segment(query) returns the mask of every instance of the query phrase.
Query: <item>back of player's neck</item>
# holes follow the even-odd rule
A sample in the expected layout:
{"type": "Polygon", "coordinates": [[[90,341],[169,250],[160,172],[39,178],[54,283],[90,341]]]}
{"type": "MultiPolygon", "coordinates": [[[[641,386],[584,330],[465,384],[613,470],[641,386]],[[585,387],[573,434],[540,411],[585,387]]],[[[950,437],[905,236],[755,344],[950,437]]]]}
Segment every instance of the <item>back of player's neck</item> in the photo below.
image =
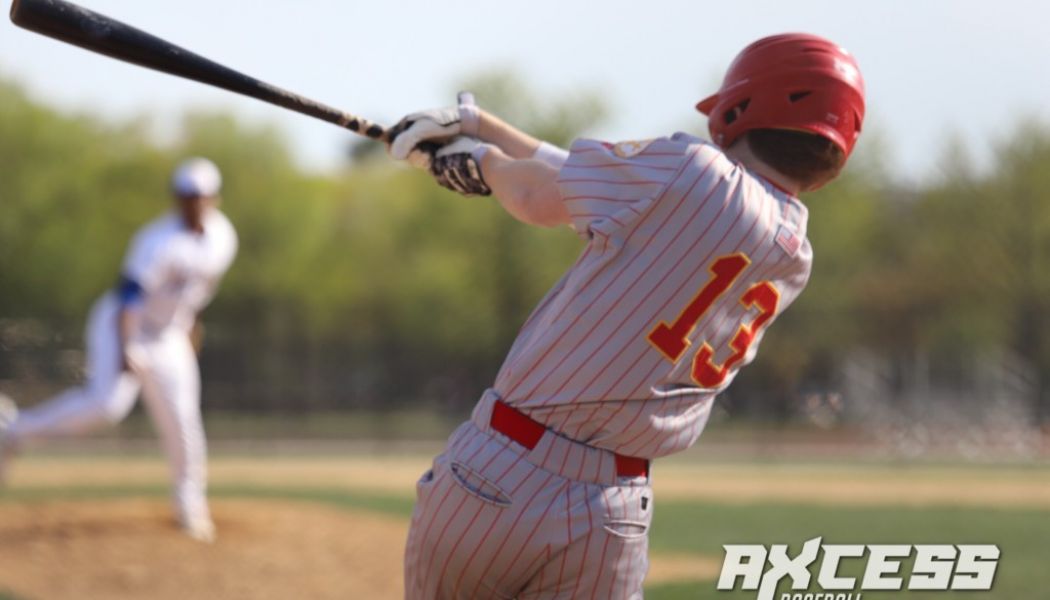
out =
{"type": "Polygon", "coordinates": [[[194,234],[198,235],[202,235],[204,232],[204,223],[202,219],[200,222],[194,223],[187,219],[183,216],[180,216],[180,220],[184,228],[188,231],[194,234]]]}
{"type": "Polygon", "coordinates": [[[743,140],[739,143],[735,143],[729,148],[725,150],[726,155],[743,165],[746,169],[768,181],[783,192],[797,197],[801,191],[802,186],[799,182],[781,173],[754,155],[747,143],[743,140]]]}

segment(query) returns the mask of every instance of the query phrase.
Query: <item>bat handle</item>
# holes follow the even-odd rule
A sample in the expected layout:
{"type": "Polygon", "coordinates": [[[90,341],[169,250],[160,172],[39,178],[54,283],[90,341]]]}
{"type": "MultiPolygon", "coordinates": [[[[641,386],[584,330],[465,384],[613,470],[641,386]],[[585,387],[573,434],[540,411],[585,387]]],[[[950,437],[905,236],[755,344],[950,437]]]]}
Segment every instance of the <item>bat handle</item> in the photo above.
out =
{"type": "Polygon", "coordinates": [[[377,141],[387,144],[391,144],[390,133],[390,129],[384,127],[378,124],[362,118],[350,116],[346,121],[340,123],[343,127],[377,141]]]}

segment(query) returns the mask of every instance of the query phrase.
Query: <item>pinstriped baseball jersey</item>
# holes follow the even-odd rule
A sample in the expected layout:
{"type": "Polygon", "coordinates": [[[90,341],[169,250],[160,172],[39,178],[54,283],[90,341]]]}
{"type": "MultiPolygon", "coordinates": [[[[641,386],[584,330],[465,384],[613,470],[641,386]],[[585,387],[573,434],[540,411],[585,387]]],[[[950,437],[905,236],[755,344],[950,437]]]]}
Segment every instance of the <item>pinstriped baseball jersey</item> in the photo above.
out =
{"type": "Polygon", "coordinates": [[[753,359],[766,327],[798,296],[808,280],[813,252],[806,237],[807,210],[798,200],[740,166],[711,143],[680,133],[668,138],[614,145],[588,140],[577,141],[559,175],[559,186],[575,230],[589,242],[579,258],[536,309],[522,329],[498,375],[493,390],[507,402],[567,437],[622,454],[652,458],[690,447],[704,427],[715,395],[729,385],[739,370],[753,359]]]}

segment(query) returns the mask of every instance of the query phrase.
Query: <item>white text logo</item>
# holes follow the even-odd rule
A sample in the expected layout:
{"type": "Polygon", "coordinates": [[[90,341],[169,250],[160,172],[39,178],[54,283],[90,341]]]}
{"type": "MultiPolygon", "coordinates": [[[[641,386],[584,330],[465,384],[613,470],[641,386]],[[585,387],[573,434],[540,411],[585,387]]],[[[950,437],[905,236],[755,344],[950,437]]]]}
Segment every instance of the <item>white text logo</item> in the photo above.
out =
{"type": "MultiPolygon", "coordinates": [[[[757,600],[773,600],[779,583],[786,577],[790,578],[792,590],[809,590],[815,574],[816,583],[822,590],[834,592],[855,591],[924,590],[989,590],[993,583],[1000,555],[1000,549],[994,545],[844,545],[822,544],[819,537],[807,541],[795,557],[788,556],[788,545],[724,545],[726,554],[717,588],[721,590],[758,590],[757,600]],[[840,576],[840,566],[850,561],[864,566],[863,577],[840,576]],[[910,574],[904,577],[901,564],[913,556],[914,561],[910,574]],[[820,569],[814,573],[811,568],[822,553],[820,569]]],[[[785,594],[779,600],[861,600],[862,594],[785,594]]]]}

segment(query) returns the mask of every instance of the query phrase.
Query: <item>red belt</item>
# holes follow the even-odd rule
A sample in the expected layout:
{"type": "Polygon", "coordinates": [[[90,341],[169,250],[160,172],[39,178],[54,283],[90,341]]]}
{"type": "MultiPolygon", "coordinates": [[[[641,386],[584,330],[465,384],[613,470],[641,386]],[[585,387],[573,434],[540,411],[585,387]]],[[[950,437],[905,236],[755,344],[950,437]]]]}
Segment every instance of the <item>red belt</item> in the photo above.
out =
{"type": "MultiPolygon", "coordinates": [[[[512,407],[501,401],[497,400],[493,406],[490,424],[493,429],[501,433],[530,450],[534,448],[547,430],[545,426],[512,407]]],[[[649,460],[641,458],[626,456],[614,453],[617,476],[630,477],[648,476],[649,470],[649,460]]]]}

